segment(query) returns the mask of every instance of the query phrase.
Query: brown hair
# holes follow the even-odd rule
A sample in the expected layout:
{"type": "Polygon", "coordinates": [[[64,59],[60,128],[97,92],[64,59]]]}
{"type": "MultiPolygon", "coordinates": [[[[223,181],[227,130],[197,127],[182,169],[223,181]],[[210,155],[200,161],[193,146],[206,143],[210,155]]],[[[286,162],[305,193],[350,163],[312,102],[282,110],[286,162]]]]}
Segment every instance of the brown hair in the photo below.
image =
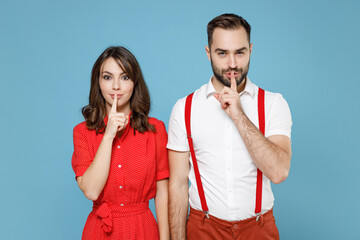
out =
{"type": "Polygon", "coordinates": [[[108,58],[112,58],[116,60],[121,68],[130,78],[134,83],[134,87],[132,95],[130,99],[130,108],[132,112],[130,119],[130,123],[134,130],[136,130],[141,133],[148,131],[156,132],[155,127],[148,122],[148,114],[150,110],[150,95],[146,84],[140,67],[134,55],[124,47],[118,46],[116,47],[109,47],[102,53],[93,65],[91,77],[91,84],[89,98],[89,104],[82,108],[82,113],[85,119],[88,129],[96,130],[96,133],[100,133],[104,132],[105,126],[104,119],[106,115],[106,105],[104,97],[102,96],[99,84],[100,71],[103,64],[108,58]]]}
{"type": "Polygon", "coordinates": [[[220,28],[228,30],[233,30],[237,29],[241,27],[245,27],[244,28],[247,33],[248,37],[249,44],[250,42],[251,25],[243,18],[242,17],[235,14],[226,13],[216,17],[209,22],[207,26],[208,43],[208,47],[211,48],[213,32],[214,32],[215,28],[220,28]]]}

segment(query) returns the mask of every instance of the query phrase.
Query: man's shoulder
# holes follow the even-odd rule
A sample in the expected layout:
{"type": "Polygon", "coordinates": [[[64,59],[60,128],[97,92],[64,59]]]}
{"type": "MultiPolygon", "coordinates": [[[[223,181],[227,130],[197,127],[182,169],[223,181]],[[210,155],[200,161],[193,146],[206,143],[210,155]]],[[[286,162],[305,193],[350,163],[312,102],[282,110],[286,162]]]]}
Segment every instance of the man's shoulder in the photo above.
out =
{"type": "Polygon", "coordinates": [[[265,93],[265,97],[270,99],[274,99],[281,98],[284,96],[280,93],[278,92],[272,92],[264,89],[265,93]]]}
{"type": "Polygon", "coordinates": [[[186,99],[189,95],[193,93],[195,98],[196,98],[200,97],[205,96],[208,85],[208,83],[207,83],[203,85],[199,88],[194,91],[189,93],[185,96],[179,99],[178,98],[178,103],[179,101],[185,103],[186,99]]]}
{"type": "Polygon", "coordinates": [[[204,84],[199,88],[192,92],[190,92],[185,96],[177,100],[173,107],[172,111],[172,115],[179,115],[177,114],[183,115],[183,114],[185,110],[185,106],[186,100],[189,95],[193,93],[193,101],[198,99],[206,95],[206,89],[208,84],[204,84]]]}
{"type": "Polygon", "coordinates": [[[254,83],[250,81],[249,82],[249,86],[247,86],[248,91],[251,92],[251,91],[255,94],[251,95],[253,96],[253,98],[257,99],[260,87],[261,88],[265,91],[265,105],[267,109],[271,109],[279,107],[282,108],[285,106],[288,106],[287,102],[281,93],[277,92],[273,92],[268,90],[267,89],[260,86],[258,86],[254,83]]]}
{"type": "Polygon", "coordinates": [[[278,92],[273,92],[261,87],[256,85],[257,84],[251,83],[254,90],[256,96],[257,96],[260,88],[264,90],[265,94],[265,101],[268,102],[276,102],[280,100],[285,100],[282,94],[278,92]]]}
{"type": "Polygon", "coordinates": [[[283,103],[285,102],[286,104],[286,101],[282,94],[277,92],[275,92],[265,91],[265,102],[267,102],[271,104],[269,105],[283,103]]]}

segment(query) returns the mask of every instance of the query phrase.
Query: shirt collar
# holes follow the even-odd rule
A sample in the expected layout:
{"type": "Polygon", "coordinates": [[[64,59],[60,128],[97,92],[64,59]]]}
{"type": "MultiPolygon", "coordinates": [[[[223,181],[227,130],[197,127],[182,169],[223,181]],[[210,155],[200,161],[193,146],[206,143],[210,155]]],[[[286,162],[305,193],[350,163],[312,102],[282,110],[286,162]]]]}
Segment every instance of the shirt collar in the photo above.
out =
{"type": "Polygon", "coordinates": [[[212,78],[211,76],[210,79],[206,87],[206,97],[208,97],[216,92],[211,80],[212,78]]]}
{"type": "MultiPolygon", "coordinates": [[[[250,94],[252,97],[255,94],[257,86],[251,82],[248,76],[246,79],[246,84],[244,89],[243,92],[239,93],[241,95],[245,93],[246,92],[250,94]]],[[[213,78],[211,77],[206,87],[206,96],[208,97],[216,92],[211,80],[213,78]]]]}
{"type": "Polygon", "coordinates": [[[254,93],[255,95],[257,89],[256,85],[251,82],[249,78],[250,77],[247,77],[246,82],[245,88],[243,92],[246,92],[250,94],[250,96],[254,96],[254,93]]]}

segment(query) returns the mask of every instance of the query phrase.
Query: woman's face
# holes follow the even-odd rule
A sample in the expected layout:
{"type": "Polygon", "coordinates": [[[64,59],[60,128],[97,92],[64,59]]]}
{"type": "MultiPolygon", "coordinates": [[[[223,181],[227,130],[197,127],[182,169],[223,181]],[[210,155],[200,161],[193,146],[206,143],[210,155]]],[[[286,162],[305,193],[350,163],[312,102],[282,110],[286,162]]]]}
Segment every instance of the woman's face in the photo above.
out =
{"type": "Polygon", "coordinates": [[[107,58],[104,62],[100,70],[99,83],[101,92],[106,102],[106,109],[108,114],[113,103],[115,94],[117,95],[117,112],[124,112],[126,117],[130,112],[130,99],[132,95],[134,87],[134,83],[124,71],[120,67],[117,62],[112,58],[107,58]]]}

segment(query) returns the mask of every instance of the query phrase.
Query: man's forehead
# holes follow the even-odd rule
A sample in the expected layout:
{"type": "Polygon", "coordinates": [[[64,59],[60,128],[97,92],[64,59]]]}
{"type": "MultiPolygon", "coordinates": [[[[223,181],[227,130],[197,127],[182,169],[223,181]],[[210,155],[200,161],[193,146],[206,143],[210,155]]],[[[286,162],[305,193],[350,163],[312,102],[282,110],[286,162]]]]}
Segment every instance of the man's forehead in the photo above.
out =
{"type": "Polygon", "coordinates": [[[247,34],[246,30],[242,27],[240,27],[236,29],[229,29],[231,30],[220,28],[216,28],[213,33],[212,40],[212,48],[228,49],[230,48],[234,50],[236,50],[244,47],[249,48],[249,43],[247,34]]]}

